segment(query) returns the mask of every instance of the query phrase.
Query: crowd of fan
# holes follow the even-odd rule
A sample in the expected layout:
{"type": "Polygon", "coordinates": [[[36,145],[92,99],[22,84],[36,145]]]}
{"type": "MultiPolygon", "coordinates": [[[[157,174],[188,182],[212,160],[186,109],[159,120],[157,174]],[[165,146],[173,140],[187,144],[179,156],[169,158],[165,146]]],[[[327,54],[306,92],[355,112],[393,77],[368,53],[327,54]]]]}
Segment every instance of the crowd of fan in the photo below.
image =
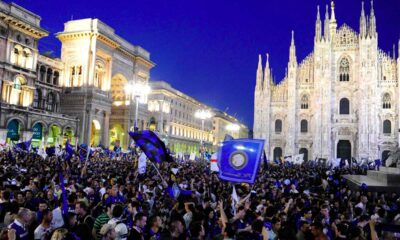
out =
{"type": "MultiPolygon", "coordinates": [[[[301,166],[285,165],[276,166],[263,164],[254,185],[236,184],[235,188],[239,201],[232,195],[234,184],[220,181],[217,174],[210,172],[208,161],[183,161],[171,163],[163,163],[158,166],[161,177],[153,166],[148,164],[146,174],[137,175],[136,156],[126,160],[111,160],[107,157],[95,156],[83,163],[76,155],[69,162],[53,157],[42,158],[34,154],[22,154],[5,151],[0,153],[0,221],[3,229],[0,239],[55,239],[79,239],[83,240],[98,239],[247,239],[361,239],[396,239],[396,233],[379,230],[379,224],[400,224],[400,207],[399,196],[395,193],[371,193],[366,186],[357,190],[351,190],[342,175],[350,170],[329,170],[321,165],[305,163],[301,166]],[[64,179],[68,209],[67,214],[63,209],[62,188],[60,182],[60,172],[64,179]],[[170,168],[179,168],[175,175],[170,168]],[[175,194],[178,187],[180,195],[175,194]]],[[[362,173],[362,169],[352,168],[353,173],[362,173]]]]}

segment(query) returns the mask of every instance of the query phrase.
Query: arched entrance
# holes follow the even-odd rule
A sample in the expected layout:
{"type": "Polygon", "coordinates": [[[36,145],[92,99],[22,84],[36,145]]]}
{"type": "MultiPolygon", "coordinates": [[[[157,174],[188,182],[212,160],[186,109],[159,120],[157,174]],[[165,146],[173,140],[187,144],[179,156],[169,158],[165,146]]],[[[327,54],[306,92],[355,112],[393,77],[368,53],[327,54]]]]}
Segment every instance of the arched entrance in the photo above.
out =
{"type": "Polygon", "coordinates": [[[273,155],[273,159],[276,160],[280,161],[280,160],[282,156],[282,149],[280,147],[276,147],[275,149],[274,147],[273,155]]]}
{"type": "Polygon", "coordinates": [[[14,119],[10,121],[7,126],[7,142],[14,141],[18,141],[20,140],[21,130],[21,126],[20,122],[16,119],[14,119]]]}
{"type": "Polygon", "coordinates": [[[91,126],[91,130],[90,145],[92,146],[96,146],[96,147],[100,144],[101,134],[101,126],[99,121],[97,120],[93,120],[91,126]]]}
{"type": "Polygon", "coordinates": [[[109,139],[110,146],[119,146],[123,148],[127,148],[126,144],[124,140],[125,136],[125,132],[123,128],[120,124],[114,124],[110,130],[109,139]]]}
{"type": "Polygon", "coordinates": [[[337,158],[345,159],[350,160],[351,158],[351,145],[350,141],[346,140],[340,140],[337,145],[337,158]]]}
{"type": "Polygon", "coordinates": [[[382,152],[382,156],[381,158],[383,167],[384,166],[386,166],[386,160],[388,159],[390,151],[388,150],[386,150],[382,152]]]}
{"type": "Polygon", "coordinates": [[[73,130],[71,127],[67,127],[64,129],[63,140],[63,146],[65,145],[67,140],[71,141],[70,142],[70,144],[74,145],[75,143],[74,131],[73,130]]]}
{"type": "Polygon", "coordinates": [[[39,122],[38,122],[34,124],[32,128],[32,145],[35,146],[40,146],[41,143],[43,139],[43,135],[44,129],[43,124],[39,122]]]}
{"type": "Polygon", "coordinates": [[[57,125],[53,125],[49,128],[49,132],[47,142],[48,144],[53,145],[57,143],[58,141],[58,144],[61,144],[62,128],[57,125]]]}
{"type": "Polygon", "coordinates": [[[302,148],[299,150],[299,154],[304,154],[303,158],[306,163],[308,160],[308,150],[306,148],[302,148]]]}

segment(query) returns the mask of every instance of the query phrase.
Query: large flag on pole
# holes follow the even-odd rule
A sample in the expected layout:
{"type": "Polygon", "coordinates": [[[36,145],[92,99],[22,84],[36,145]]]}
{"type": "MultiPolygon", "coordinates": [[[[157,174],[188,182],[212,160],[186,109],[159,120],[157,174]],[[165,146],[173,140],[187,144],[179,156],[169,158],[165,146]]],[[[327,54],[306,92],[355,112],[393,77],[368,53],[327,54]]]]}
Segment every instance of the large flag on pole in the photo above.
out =
{"type": "Polygon", "coordinates": [[[43,159],[46,159],[47,155],[45,150],[44,148],[44,144],[42,143],[38,150],[37,154],[41,156],[43,159]]]}
{"type": "Polygon", "coordinates": [[[172,162],[172,159],[165,146],[164,142],[159,139],[155,133],[149,130],[142,130],[144,131],[133,132],[129,132],[129,134],[133,139],[134,140],[136,145],[140,147],[140,148],[150,160],[156,163],[160,163],[164,161],[171,162],[172,162]]]}
{"type": "Polygon", "coordinates": [[[220,179],[232,182],[250,183],[250,184],[254,183],[261,160],[262,155],[264,147],[264,140],[252,139],[238,139],[223,142],[218,154],[219,177],[220,179]]]}

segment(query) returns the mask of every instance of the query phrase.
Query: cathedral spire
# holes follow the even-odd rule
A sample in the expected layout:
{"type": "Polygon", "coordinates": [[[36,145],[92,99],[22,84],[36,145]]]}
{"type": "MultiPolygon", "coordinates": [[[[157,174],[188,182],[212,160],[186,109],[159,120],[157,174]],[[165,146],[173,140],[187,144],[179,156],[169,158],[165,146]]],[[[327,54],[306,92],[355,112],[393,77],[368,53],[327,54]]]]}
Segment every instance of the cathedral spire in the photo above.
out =
{"type": "Polygon", "coordinates": [[[366,36],[367,31],[367,27],[365,14],[364,7],[364,1],[362,1],[362,5],[360,21],[360,37],[363,38],[366,36]]]}
{"type": "Polygon", "coordinates": [[[267,52],[266,57],[266,64],[264,74],[264,89],[267,89],[269,85],[271,82],[271,72],[269,62],[269,55],[267,52]]]}
{"type": "Polygon", "coordinates": [[[329,12],[328,5],[326,5],[325,19],[324,22],[324,37],[327,42],[330,38],[329,37],[329,12]]]}
{"type": "Polygon", "coordinates": [[[259,54],[259,58],[257,72],[256,78],[257,76],[256,83],[256,89],[258,89],[258,90],[262,89],[263,74],[262,71],[262,59],[261,54],[259,54]]]}
{"type": "Polygon", "coordinates": [[[331,2],[331,17],[330,21],[333,23],[336,23],[335,13],[334,9],[335,11],[335,5],[333,0],[331,2]]]}
{"type": "Polygon", "coordinates": [[[370,15],[369,30],[369,34],[372,38],[375,37],[376,37],[376,19],[374,13],[373,0],[371,0],[371,6],[370,15]]]}
{"type": "Polygon", "coordinates": [[[322,29],[320,16],[320,12],[319,5],[317,7],[317,15],[315,31],[315,41],[318,42],[321,40],[322,29]]]}
{"type": "Polygon", "coordinates": [[[331,41],[334,41],[337,29],[337,24],[335,16],[335,5],[333,0],[331,2],[331,11],[330,28],[330,37],[331,41]]]}
{"type": "Polygon", "coordinates": [[[291,42],[290,51],[289,62],[292,63],[297,63],[296,54],[296,50],[294,38],[294,32],[292,29],[292,33],[291,42]]]}

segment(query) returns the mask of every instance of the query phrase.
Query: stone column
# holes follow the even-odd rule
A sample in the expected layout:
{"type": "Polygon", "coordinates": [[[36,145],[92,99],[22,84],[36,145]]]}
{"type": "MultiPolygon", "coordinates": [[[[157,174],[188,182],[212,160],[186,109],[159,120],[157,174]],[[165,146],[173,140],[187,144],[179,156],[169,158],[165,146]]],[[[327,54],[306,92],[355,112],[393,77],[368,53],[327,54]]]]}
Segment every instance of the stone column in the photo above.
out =
{"type": "Polygon", "coordinates": [[[104,147],[109,145],[109,123],[110,113],[108,112],[104,112],[103,123],[102,130],[102,134],[101,141],[104,147]]]}

